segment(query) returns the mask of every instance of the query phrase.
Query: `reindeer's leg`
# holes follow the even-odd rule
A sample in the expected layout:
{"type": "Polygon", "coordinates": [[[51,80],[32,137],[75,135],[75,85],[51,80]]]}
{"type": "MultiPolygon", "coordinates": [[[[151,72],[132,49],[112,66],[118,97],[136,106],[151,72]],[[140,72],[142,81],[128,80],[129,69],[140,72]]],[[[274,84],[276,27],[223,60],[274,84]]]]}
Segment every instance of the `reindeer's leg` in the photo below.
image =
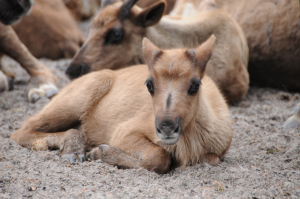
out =
{"type": "MultiPolygon", "coordinates": [[[[164,173],[168,172],[171,164],[171,158],[170,154],[165,151],[162,147],[158,146],[152,142],[144,135],[139,132],[145,132],[146,129],[153,129],[146,127],[142,129],[131,129],[131,124],[126,124],[121,126],[116,134],[113,135],[110,142],[111,146],[106,145],[102,145],[97,149],[92,150],[90,156],[93,159],[101,159],[105,162],[109,164],[117,166],[123,168],[138,168],[142,167],[150,171],[153,171],[157,173],[164,173]]],[[[144,123],[142,122],[136,122],[139,123],[144,123]]]]}
{"type": "Polygon", "coordinates": [[[31,78],[27,92],[28,92],[28,98],[30,102],[34,102],[42,96],[51,97],[56,94],[58,90],[56,86],[56,79],[52,72],[48,68],[42,64],[34,57],[32,55],[24,45],[19,39],[14,31],[11,26],[5,26],[0,23],[0,30],[1,28],[0,37],[0,49],[6,54],[14,59],[19,62],[24,69],[28,72],[31,78]]]}
{"type": "Polygon", "coordinates": [[[86,112],[91,108],[93,108],[100,99],[104,95],[108,92],[113,82],[113,74],[103,71],[89,74],[74,81],[63,89],[61,91],[40,113],[28,119],[22,127],[11,135],[11,138],[23,147],[31,148],[37,150],[46,150],[49,148],[59,149],[63,150],[63,154],[70,155],[70,158],[77,149],[81,154],[82,147],[75,148],[80,144],[83,146],[84,142],[83,136],[79,131],[73,129],[81,126],[81,119],[86,112]]]}
{"type": "Polygon", "coordinates": [[[220,159],[218,155],[214,153],[208,153],[204,155],[200,158],[201,163],[202,162],[204,162],[210,164],[211,166],[215,166],[219,164],[220,164],[220,159]]]}
{"type": "Polygon", "coordinates": [[[10,91],[11,90],[13,89],[13,78],[8,76],[0,70],[0,92],[2,92],[6,90],[10,91]]]}
{"type": "Polygon", "coordinates": [[[4,71],[1,65],[1,60],[3,55],[4,54],[0,53],[0,92],[2,92],[6,90],[11,91],[9,90],[13,90],[13,80],[15,77],[12,73],[4,71]]]}

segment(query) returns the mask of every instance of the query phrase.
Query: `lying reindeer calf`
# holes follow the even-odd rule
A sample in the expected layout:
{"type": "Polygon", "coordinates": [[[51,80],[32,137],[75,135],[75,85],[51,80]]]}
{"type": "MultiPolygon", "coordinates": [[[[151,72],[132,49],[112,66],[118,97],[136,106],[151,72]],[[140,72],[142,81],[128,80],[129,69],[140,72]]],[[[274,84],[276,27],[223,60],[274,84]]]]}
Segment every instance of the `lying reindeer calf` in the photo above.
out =
{"type": "Polygon", "coordinates": [[[72,161],[82,161],[86,159],[85,152],[92,150],[89,155],[93,159],[101,158],[105,162],[123,168],[138,168],[142,167],[158,173],[168,173],[172,161],[182,168],[200,162],[206,162],[212,165],[220,164],[220,159],[229,148],[232,138],[232,131],[230,114],[226,103],[213,81],[205,73],[206,64],[210,59],[215,41],[215,37],[211,36],[208,40],[195,50],[178,49],[168,50],[161,50],[145,38],[143,42],[143,53],[148,66],[140,65],[127,68],[116,71],[106,70],[91,73],[75,80],[64,88],[39,114],[27,120],[25,124],[17,131],[12,134],[11,138],[24,147],[30,147],[34,150],[61,149],[62,157],[72,161]]]}

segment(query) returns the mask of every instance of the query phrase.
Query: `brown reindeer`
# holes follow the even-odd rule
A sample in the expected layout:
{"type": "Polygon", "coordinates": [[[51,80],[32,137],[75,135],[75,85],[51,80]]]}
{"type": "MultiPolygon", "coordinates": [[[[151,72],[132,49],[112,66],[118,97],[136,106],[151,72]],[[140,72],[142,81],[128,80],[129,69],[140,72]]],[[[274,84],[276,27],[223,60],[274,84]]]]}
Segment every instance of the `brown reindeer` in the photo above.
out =
{"type": "Polygon", "coordinates": [[[230,101],[240,100],[246,93],[248,89],[249,79],[247,68],[248,58],[248,46],[243,32],[235,20],[223,11],[217,10],[199,13],[193,16],[180,19],[171,19],[167,16],[162,18],[165,7],[165,1],[161,0],[144,9],[142,9],[134,5],[137,0],[125,0],[124,3],[117,0],[107,0],[103,2],[102,11],[93,19],[87,40],[75,56],[67,70],[66,74],[72,78],[76,78],[89,72],[104,69],[118,69],[137,64],[144,63],[141,48],[142,38],[147,37],[158,46],[165,49],[174,48],[181,48],[185,47],[192,48],[196,47],[206,40],[213,33],[218,39],[212,57],[208,64],[207,74],[212,78],[225,96],[230,101]]]}
{"type": "Polygon", "coordinates": [[[43,57],[52,59],[67,58],[72,58],[83,43],[85,38],[77,26],[75,21],[69,11],[65,6],[61,0],[36,0],[32,7],[32,11],[29,15],[24,17],[17,23],[12,26],[20,39],[34,56],[37,58],[41,58],[43,57]]]}
{"type": "Polygon", "coordinates": [[[211,79],[205,75],[205,69],[212,53],[215,37],[211,36],[208,40],[195,50],[189,49],[161,50],[145,38],[143,42],[143,53],[148,66],[144,65],[135,66],[116,71],[106,70],[91,73],[79,78],[68,85],[37,115],[27,120],[25,124],[17,131],[12,134],[11,138],[24,147],[28,147],[37,150],[58,149],[62,150],[62,157],[72,161],[77,158],[81,161],[85,161],[85,152],[93,149],[89,155],[93,159],[101,158],[104,162],[124,168],[136,168],[143,167],[151,171],[162,173],[168,172],[172,161],[178,166],[184,167],[201,162],[206,162],[212,165],[220,164],[220,159],[226,152],[230,145],[232,137],[232,131],[230,114],[226,103],[218,89],[211,79]]]}
{"type": "Polygon", "coordinates": [[[249,65],[250,81],[252,85],[275,87],[290,91],[300,91],[300,49],[300,8],[298,0],[237,0],[178,0],[172,14],[190,14],[199,11],[212,10],[220,8],[226,10],[241,26],[245,33],[248,43],[250,52],[249,59],[249,65]],[[194,10],[192,8],[191,4],[195,5],[194,10]]]}
{"type": "MultiPolygon", "coordinates": [[[[31,77],[27,89],[27,95],[30,102],[35,102],[42,96],[51,97],[59,91],[55,85],[56,79],[50,70],[36,59],[30,53],[27,49],[22,43],[19,39],[14,31],[11,26],[7,26],[2,23],[11,24],[29,11],[31,5],[31,1],[27,0],[22,1],[12,0],[0,0],[0,61],[4,53],[19,62],[24,69],[28,72],[31,77]]],[[[0,92],[7,90],[11,90],[13,87],[13,82],[14,74],[9,73],[8,71],[4,71],[0,64],[0,92]]]]}

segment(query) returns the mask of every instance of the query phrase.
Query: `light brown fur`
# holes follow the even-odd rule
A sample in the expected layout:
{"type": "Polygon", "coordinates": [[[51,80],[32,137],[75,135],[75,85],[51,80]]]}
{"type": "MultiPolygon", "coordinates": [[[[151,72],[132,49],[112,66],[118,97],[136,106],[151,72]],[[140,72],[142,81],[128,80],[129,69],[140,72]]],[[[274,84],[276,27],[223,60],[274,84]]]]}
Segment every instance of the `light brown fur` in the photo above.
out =
{"type": "MultiPolygon", "coordinates": [[[[56,85],[56,79],[51,71],[34,57],[31,54],[21,41],[19,39],[14,31],[11,26],[5,26],[0,21],[0,60],[4,54],[5,54],[16,60],[28,73],[31,77],[27,89],[27,97],[30,102],[34,102],[38,100],[41,96],[51,97],[58,92],[56,85]]],[[[12,82],[8,82],[14,78],[14,74],[10,74],[2,69],[0,64],[0,71],[2,75],[0,75],[0,92],[4,90],[8,90],[12,89],[12,82]]]]}
{"type": "Polygon", "coordinates": [[[74,155],[79,149],[82,161],[84,154],[82,148],[78,149],[84,137],[84,151],[92,150],[90,156],[93,160],[100,158],[105,162],[124,168],[136,168],[143,167],[151,171],[162,173],[169,171],[172,160],[183,168],[201,162],[206,162],[212,165],[220,164],[220,159],[226,152],[230,145],[232,137],[232,131],[230,114],[226,103],[218,89],[210,78],[205,75],[205,66],[211,55],[215,39],[213,35],[209,40],[194,51],[186,51],[188,49],[162,50],[154,46],[149,40],[145,40],[143,50],[149,67],[142,65],[135,66],[116,71],[106,70],[91,73],[75,80],[64,88],[40,113],[30,119],[10,137],[22,146],[35,149],[54,148],[60,148],[64,157],[70,160],[76,160],[74,155]],[[175,121],[174,118],[181,118],[177,124],[180,128],[172,134],[178,136],[178,141],[173,141],[171,146],[169,140],[159,137],[158,133],[159,124],[166,125],[160,121],[175,121]],[[144,84],[145,80],[149,81],[151,77],[155,88],[154,95],[151,97],[144,84]],[[195,86],[191,81],[195,79],[201,80],[202,84],[195,94],[188,94],[188,90],[195,86]],[[171,69],[169,64],[171,60],[176,61],[171,69]],[[167,96],[172,93],[171,99],[168,103],[167,96]],[[161,56],[155,57],[157,50],[161,56]],[[76,151],[72,149],[75,144],[76,151]]]}
{"type": "Polygon", "coordinates": [[[38,58],[42,58],[43,57],[52,59],[67,58],[72,58],[83,43],[85,39],[83,35],[78,28],[75,21],[71,15],[69,11],[62,2],[61,0],[35,0],[31,13],[27,16],[23,17],[19,22],[13,25],[13,27],[17,34],[20,39],[34,56],[38,58]]]}
{"type": "Polygon", "coordinates": [[[241,99],[246,93],[248,89],[249,77],[247,69],[248,57],[248,48],[245,36],[242,30],[233,18],[223,11],[217,10],[200,13],[190,17],[178,17],[175,19],[166,16],[159,20],[163,13],[164,1],[159,2],[143,10],[136,6],[131,9],[130,14],[126,19],[121,20],[118,18],[120,7],[124,4],[120,2],[115,3],[104,8],[93,20],[88,37],[85,43],[75,56],[66,73],[72,78],[75,78],[90,71],[95,71],[103,69],[120,69],[135,64],[144,63],[141,48],[141,43],[143,36],[147,37],[158,46],[165,49],[186,47],[191,48],[196,47],[202,43],[212,34],[218,38],[214,52],[210,61],[207,73],[215,82],[229,102],[241,99]],[[118,44],[105,44],[106,36],[112,28],[120,28],[124,30],[124,39],[118,44]]]}
{"type": "Polygon", "coordinates": [[[220,9],[226,10],[240,25],[245,33],[248,43],[250,52],[249,61],[249,65],[250,81],[252,85],[275,87],[290,91],[300,91],[300,83],[299,79],[300,73],[300,25],[300,9],[298,0],[247,0],[178,0],[172,14],[189,14],[185,9],[184,4],[188,2],[194,4],[195,9],[191,10],[191,6],[187,6],[190,14],[197,11],[220,9]]]}

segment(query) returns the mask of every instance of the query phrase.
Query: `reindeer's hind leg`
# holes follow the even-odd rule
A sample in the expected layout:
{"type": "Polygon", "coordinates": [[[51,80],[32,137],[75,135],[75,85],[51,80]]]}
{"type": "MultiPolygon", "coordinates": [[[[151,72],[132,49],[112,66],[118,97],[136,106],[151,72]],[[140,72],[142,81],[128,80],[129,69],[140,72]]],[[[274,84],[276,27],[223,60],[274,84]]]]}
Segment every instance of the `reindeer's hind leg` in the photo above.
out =
{"type": "MultiPolygon", "coordinates": [[[[101,98],[104,95],[108,92],[113,82],[113,75],[109,72],[102,71],[89,74],[74,81],[63,89],[61,91],[41,112],[31,118],[28,119],[22,127],[11,135],[11,139],[12,139],[22,146],[39,150],[46,150],[49,148],[60,149],[62,145],[72,142],[72,133],[76,138],[73,142],[85,142],[78,130],[74,130],[74,128],[80,128],[81,124],[81,118],[87,110],[94,106],[101,98]]],[[[66,144],[63,148],[68,151],[73,151],[77,149],[68,150],[66,144]]]]}

